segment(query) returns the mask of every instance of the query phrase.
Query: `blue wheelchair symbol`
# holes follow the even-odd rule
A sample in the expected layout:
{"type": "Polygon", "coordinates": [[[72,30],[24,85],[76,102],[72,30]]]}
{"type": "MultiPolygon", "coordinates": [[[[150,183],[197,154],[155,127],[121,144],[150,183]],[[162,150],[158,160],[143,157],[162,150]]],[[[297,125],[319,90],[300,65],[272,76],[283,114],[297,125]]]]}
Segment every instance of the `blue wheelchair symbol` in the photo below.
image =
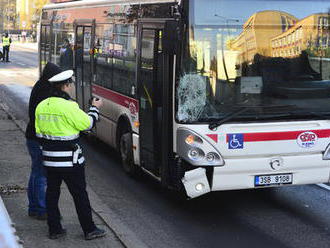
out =
{"type": "Polygon", "coordinates": [[[228,136],[228,149],[243,149],[244,142],[244,138],[243,134],[227,134],[228,136]]]}

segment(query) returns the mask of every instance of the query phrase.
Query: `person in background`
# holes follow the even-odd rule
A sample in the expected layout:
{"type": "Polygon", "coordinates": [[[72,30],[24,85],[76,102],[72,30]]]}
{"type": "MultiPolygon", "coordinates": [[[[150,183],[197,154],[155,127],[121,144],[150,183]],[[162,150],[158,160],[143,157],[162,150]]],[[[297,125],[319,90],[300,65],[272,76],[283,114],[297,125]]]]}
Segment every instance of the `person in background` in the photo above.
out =
{"type": "Polygon", "coordinates": [[[2,37],[3,53],[3,61],[6,62],[10,62],[9,59],[9,55],[10,45],[12,41],[10,37],[9,38],[8,33],[5,33],[3,37],[2,37]]]}
{"type": "Polygon", "coordinates": [[[62,48],[60,50],[60,64],[59,64],[61,69],[63,70],[67,70],[72,69],[73,61],[73,53],[71,45],[68,39],[64,39],[64,43],[62,48]]]}
{"type": "Polygon", "coordinates": [[[29,106],[29,121],[26,130],[25,134],[26,138],[26,143],[32,162],[30,176],[28,184],[28,215],[33,218],[40,220],[47,220],[46,201],[45,197],[46,191],[46,178],[44,169],[42,161],[42,153],[36,136],[35,129],[35,110],[38,104],[43,100],[47,98],[51,95],[51,85],[47,80],[55,75],[60,72],[55,64],[47,63],[43,70],[42,74],[40,78],[33,87],[30,95],[29,106]]]}
{"type": "Polygon", "coordinates": [[[48,218],[49,236],[50,239],[57,239],[67,234],[66,231],[62,226],[58,204],[60,195],[62,181],[65,182],[74,201],[79,221],[85,236],[85,240],[89,240],[105,236],[106,232],[104,230],[97,228],[93,221],[90,203],[86,189],[85,168],[85,161],[79,141],[79,135],[81,131],[87,131],[93,128],[99,118],[99,112],[98,108],[102,105],[102,101],[97,99],[92,99],[92,104],[87,114],[79,108],[78,104],[70,99],[70,95],[72,84],[71,78],[73,74],[73,70],[66,70],[56,75],[48,80],[53,86],[52,96],[44,100],[37,106],[35,116],[36,136],[41,139],[43,159],[43,163],[47,171],[47,181],[46,202],[48,218]]]}

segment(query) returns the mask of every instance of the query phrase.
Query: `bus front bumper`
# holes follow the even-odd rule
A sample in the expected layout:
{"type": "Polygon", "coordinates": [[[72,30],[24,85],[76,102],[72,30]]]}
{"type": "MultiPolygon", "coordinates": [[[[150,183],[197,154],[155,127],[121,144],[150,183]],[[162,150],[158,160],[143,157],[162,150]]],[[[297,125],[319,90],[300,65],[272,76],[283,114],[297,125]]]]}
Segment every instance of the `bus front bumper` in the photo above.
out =
{"type": "Polygon", "coordinates": [[[195,198],[202,195],[210,192],[211,190],[208,180],[206,176],[206,169],[204,168],[198,168],[193,170],[187,171],[182,179],[182,182],[185,188],[187,196],[191,198],[195,198]]]}
{"type": "Polygon", "coordinates": [[[299,185],[323,183],[329,183],[330,167],[330,160],[322,160],[321,155],[316,155],[302,156],[298,163],[296,157],[285,157],[286,166],[276,171],[264,166],[266,161],[264,158],[251,159],[250,163],[254,165],[254,169],[246,166],[246,160],[240,159],[230,160],[224,167],[214,167],[212,180],[212,184],[210,184],[206,176],[206,168],[198,168],[186,172],[182,180],[184,186],[188,197],[194,198],[213,191],[248,189],[274,186],[293,185],[299,185]],[[290,174],[292,177],[292,181],[288,184],[261,185],[256,185],[256,176],[264,175],[268,176],[290,174]]]}

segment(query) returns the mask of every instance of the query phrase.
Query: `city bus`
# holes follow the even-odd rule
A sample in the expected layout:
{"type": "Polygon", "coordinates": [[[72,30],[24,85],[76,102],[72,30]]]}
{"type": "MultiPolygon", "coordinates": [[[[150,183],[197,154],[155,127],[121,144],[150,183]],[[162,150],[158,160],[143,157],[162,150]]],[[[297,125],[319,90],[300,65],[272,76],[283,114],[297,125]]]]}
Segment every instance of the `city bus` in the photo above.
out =
{"type": "Polygon", "coordinates": [[[39,51],[40,73],[48,60],[64,68],[74,70],[74,89],[71,95],[83,110],[87,110],[90,97],[102,98],[104,104],[100,110],[101,117],[92,133],[120,153],[123,168],[129,175],[136,175],[143,171],[159,181],[165,187],[185,193],[191,199],[213,191],[248,189],[324,183],[329,183],[330,169],[330,40],[329,12],[330,0],[292,0],[288,1],[268,0],[86,0],[65,2],[61,0],[45,6],[42,11],[40,27],[39,51]]]}

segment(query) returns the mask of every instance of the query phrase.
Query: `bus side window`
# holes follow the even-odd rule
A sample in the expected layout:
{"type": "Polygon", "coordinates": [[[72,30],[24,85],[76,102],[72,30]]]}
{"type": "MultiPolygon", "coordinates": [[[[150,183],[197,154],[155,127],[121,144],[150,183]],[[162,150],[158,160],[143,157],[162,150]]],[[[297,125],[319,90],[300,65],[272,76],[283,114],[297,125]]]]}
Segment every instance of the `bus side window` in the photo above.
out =
{"type": "Polygon", "coordinates": [[[136,64],[136,39],[134,36],[134,26],[130,25],[116,24],[114,31],[113,56],[113,90],[117,91],[126,95],[132,95],[132,87],[135,86],[136,64]]]}
{"type": "Polygon", "coordinates": [[[52,44],[53,48],[52,55],[52,62],[56,64],[62,68],[60,69],[67,70],[72,69],[73,67],[73,32],[72,30],[68,31],[69,30],[54,29],[52,35],[52,44]]]}
{"type": "Polygon", "coordinates": [[[94,68],[93,73],[94,71],[94,76],[93,83],[112,90],[113,75],[112,68],[112,44],[113,28],[113,24],[97,24],[95,32],[95,42],[93,50],[94,68]]]}

